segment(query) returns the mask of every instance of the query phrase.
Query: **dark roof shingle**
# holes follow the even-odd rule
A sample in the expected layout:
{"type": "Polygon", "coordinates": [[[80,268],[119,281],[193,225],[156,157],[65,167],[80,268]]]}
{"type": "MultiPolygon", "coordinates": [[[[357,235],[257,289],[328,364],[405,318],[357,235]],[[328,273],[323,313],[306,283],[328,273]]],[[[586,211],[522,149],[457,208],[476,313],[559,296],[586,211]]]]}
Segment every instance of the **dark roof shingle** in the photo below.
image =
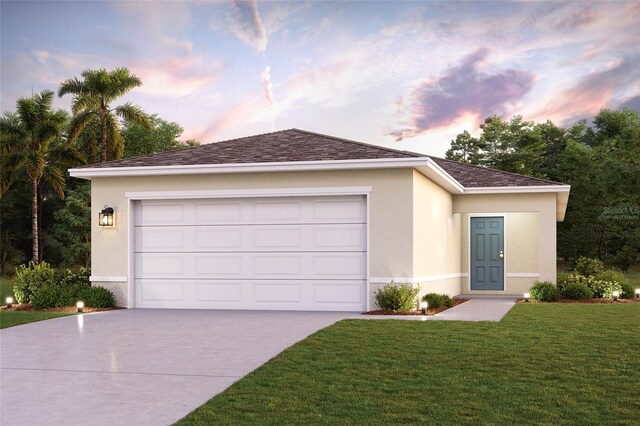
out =
{"type": "Polygon", "coordinates": [[[80,168],[103,168],[204,165],[288,162],[305,161],[325,161],[379,159],[430,158],[463,186],[468,188],[489,187],[505,187],[562,185],[556,182],[482,167],[406,151],[402,151],[296,129],[287,130],[212,143],[182,150],[172,151],[84,166],[80,168]]]}

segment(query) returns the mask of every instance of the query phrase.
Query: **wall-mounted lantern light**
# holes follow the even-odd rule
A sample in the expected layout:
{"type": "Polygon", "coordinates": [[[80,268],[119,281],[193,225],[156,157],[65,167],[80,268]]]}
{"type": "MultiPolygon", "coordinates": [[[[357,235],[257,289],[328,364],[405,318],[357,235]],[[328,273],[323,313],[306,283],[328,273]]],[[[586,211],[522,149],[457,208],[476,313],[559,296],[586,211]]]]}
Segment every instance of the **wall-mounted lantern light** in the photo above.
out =
{"type": "Polygon", "coordinates": [[[99,213],[99,225],[102,226],[113,227],[114,225],[114,209],[105,205],[103,210],[99,213]]]}

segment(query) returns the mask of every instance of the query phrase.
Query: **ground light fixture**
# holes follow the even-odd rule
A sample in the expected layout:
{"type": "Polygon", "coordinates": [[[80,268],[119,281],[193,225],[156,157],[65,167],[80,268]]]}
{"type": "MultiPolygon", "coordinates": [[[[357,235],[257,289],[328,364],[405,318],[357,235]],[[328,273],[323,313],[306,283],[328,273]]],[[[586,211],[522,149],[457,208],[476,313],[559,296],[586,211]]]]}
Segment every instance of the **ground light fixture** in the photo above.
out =
{"type": "Polygon", "coordinates": [[[420,304],[421,311],[422,315],[426,315],[427,311],[428,303],[427,301],[422,301],[420,304]]]}
{"type": "Polygon", "coordinates": [[[83,312],[85,305],[84,301],[77,301],[76,305],[78,314],[79,313],[83,313],[83,312]]]}
{"type": "Polygon", "coordinates": [[[529,292],[525,292],[524,295],[525,302],[529,302],[530,300],[530,294],[529,292]]]}
{"type": "Polygon", "coordinates": [[[635,290],[635,294],[636,298],[640,298],[640,288],[636,288],[635,290]]]}
{"type": "Polygon", "coordinates": [[[105,205],[103,210],[99,213],[99,224],[100,226],[109,227],[113,227],[114,225],[114,210],[113,208],[106,205],[105,205]]]}
{"type": "Polygon", "coordinates": [[[12,307],[13,301],[13,297],[9,296],[7,296],[5,300],[6,305],[7,309],[11,309],[12,307]]]}
{"type": "Polygon", "coordinates": [[[620,295],[619,291],[615,290],[612,292],[613,298],[614,299],[612,300],[617,301],[620,295]]]}

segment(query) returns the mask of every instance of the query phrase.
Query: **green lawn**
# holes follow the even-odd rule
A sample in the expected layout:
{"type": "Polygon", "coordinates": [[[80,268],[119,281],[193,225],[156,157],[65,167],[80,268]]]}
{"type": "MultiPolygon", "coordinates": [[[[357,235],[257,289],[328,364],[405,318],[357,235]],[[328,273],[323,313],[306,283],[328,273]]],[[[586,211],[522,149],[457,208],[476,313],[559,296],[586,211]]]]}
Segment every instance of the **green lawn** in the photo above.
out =
{"type": "Polygon", "coordinates": [[[0,329],[2,329],[19,325],[60,317],[70,315],[74,315],[74,313],[62,312],[52,312],[30,311],[12,311],[0,310],[0,329]]]}
{"type": "Polygon", "coordinates": [[[637,424],[640,414],[640,305],[519,304],[499,323],[488,323],[346,320],[319,332],[287,350],[189,415],[178,424],[425,424],[637,424]]]}

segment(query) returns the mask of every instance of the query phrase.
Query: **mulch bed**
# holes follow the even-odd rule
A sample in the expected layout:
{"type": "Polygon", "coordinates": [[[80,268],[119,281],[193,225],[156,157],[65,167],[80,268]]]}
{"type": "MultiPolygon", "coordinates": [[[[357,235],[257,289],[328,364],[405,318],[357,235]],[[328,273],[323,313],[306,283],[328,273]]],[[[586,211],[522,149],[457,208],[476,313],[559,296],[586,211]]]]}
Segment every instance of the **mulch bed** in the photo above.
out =
{"type": "MultiPolygon", "coordinates": [[[[34,309],[31,305],[27,304],[13,304],[11,311],[26,311],[49,312],[68,312],[73,313],[77,312],[77,308],[74,306],[53,308],[41,309],[34,309]]],[[[127,309],[122,307],[106,308],[94,308],[86,307],[83,309],[83,313],[89,313],[122,309],[127,309]]],[[[0,310],[8,310],[6,305],[0,306],[0,310]]]]}
{"type": "Polygon", "coordinates": [[[640,298],[635,298],[633,299],[619,299],[615,301],[611,299],[584,299],[580,300],[572,299],[561,299],[555,302],[544,302],[535,300],[531,300],[527,302],[523,299],[518,299],[515,303],[572,303],[595,304],[621,304],[640,303],[640,298]]]}
{"type": "MultiPolygon", "coordinates": [[[[422,315],[421,310],[398,311],[384,310],[374,310],[372,311],[365,312],[361,315],[415,315],[419,316],[422,315]]],[[[445,307],[441,307],[436,309],[427,309],[427,316],[433,316],[450,308],[445,307]]],[[[469,300],[470,299],[453,298],[454,306],[456,306],[469,300]]]]}

